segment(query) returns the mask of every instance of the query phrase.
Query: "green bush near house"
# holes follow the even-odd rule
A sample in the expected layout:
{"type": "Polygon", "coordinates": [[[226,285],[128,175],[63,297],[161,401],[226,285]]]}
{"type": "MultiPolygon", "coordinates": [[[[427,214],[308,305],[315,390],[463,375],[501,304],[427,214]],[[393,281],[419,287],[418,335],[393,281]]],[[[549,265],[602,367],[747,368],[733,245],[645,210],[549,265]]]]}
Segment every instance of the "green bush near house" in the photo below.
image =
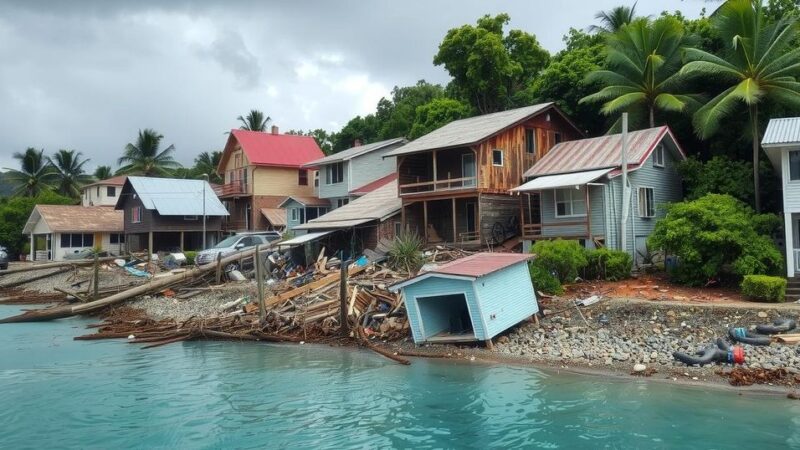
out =
{"type": "Polygon", "coordinates": [[[580,270],[584,268],[587,264],[586,250],[575,240],[568,240],[556,239],[556,240],[536,242],[531,249],[531,253],[537,255],[532,264],[540,267],[553,274],[557,277],[560,283],[569,283],[574,281],[578,276],[580,270]]]}
{"type": "Polygon", "coordinates": [[[186,258],[187,265],[193,265],[195,264],[195,260],[197,253],[196,251],[186,251],[184,252],[183,252],[186,258]]]}
{"type": "Polygon", "coordinates": [[[584,270],[584,279],[600,279],[616,281],[630,277],[633,264],[633,258],[626,252],[605,248],[599,248],[597,249],[587,250],[586,253],[588,263],[584,270]]]}
{"type": "Polygon", "coordinates": [[[746,275],[741,284],[741,290],[742,294],[756,300],[770,302],[781,302],[785,301],[785,297],[787,282],[786,278],[763,275],[746,275]]]}
{"type": "Polygon", "coordinates": [[[418,235],[409,231],[405,231],[396,236],[388,252],[388,259],[390,267],[395,270],[408,272],[409,274],[413,274],[420,270],[424,262],[424,257],[422,251],[424,242],[422,238],[418,235]]]}
{"type": "Polygon", "coordinates": [[[531,262],[529,266],[530,275],[532,280],[535,291],[553,295],[560,295],[564,293],[564,290],[559,280],[546,269],[541,266],[531,262]]]}

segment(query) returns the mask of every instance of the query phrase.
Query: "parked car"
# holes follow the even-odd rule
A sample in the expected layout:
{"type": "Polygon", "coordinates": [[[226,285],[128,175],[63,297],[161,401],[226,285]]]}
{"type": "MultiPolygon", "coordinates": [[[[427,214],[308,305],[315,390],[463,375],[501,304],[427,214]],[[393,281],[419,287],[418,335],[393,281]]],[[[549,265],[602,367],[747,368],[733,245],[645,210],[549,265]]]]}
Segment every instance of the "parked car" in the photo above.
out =
{"type": "MultiPolygon", "coordinates": [[[[195,257],[195,265],[209,264],[217,260],[219,254],[223,258],[253,247],[257,245],[264,245],[281,238],[280,233],[272,231],[268,232],[242,233],[227,237],[213,247],[199,252],[195,257]]],[[[225,271],[235,270],[239,268],[237,263],[231,263],[225,266],[225,271]]]]}
{"type": "Polygon", "coordinates": [[[1,246],[0,247],[0,270],[6,270],[8,269],[9,261],[8,252],[6,248],[1,246]]]}

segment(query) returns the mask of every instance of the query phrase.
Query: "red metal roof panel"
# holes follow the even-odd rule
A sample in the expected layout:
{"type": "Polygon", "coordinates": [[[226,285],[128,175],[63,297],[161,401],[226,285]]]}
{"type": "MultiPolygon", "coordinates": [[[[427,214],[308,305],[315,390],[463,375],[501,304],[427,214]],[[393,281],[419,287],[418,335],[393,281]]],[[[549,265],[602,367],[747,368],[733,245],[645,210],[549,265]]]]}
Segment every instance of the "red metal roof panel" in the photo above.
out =
{"type": "Polygon", "coordinates": [[[313,137],[307,136],[268,133],[234,129],[229,140],[229,146],[232,138],[237,140],[251,164],[258,165],[289,167],[300,167],[309,162],[322,158],[324,154],[313,137]]]}
{"type": "Polygon", "coordinates": [[[439,266],[425,273],[433,273],[471,277],[481,277],[502,269],[518,263],[527,261],[534,256],[530,254],[506,253],[477,253],[439,266]]]}

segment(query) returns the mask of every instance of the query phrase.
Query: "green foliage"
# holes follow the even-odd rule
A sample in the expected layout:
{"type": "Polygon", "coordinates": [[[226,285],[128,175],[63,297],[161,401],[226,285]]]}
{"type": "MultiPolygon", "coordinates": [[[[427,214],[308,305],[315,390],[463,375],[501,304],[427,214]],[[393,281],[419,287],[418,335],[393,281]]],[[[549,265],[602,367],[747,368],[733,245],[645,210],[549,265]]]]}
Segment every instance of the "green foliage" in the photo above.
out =
{"type": "Polygon", "coordinates": [[[180,167],[180,164],[175,161],[173,156],[175,149],[174,145],[170,145],[165,149],[161,151],[160,146],[163,136],[154,130],[150,129],[139,130],[136,143],[130,143],[126,145],[123,156],[119,158],[118,163],[122,166],[118,171],[119,174],[149,176],[169,176],[172,171],[180,167]]]}
{"type": "Polygon", "coordinates": [[[551,273],[541,265],[536,264],[532,262],[529,266],[529,271],[534,288],[537,292],[541,292],[552,295],[560,295],[564,293],[564,289],[556,276],[551,273]]]}
{"type": "Polygon", "coordinates": [[[424,263],[424,257],[422,253],[423,241],[416,233],[412,233],[408,231],[404,231],[395,238],[388,252],[389,264],[394,270],[400,270],[405,271],[411,274],[415,273],[421,268],[424,263]]]}
{"type": "Polygon", "coordinates": [[[333,153],[333,135],[325,130],[321,129],[316,129],[307,131],[297,130],[290,130],[285,133],[291,135],[309,136],[314,138],[318,145],[325,155],[329,155],[333,153]]]}
{"type": "Polygon", "coordinates": [[[29,237],[22,234],[23,228],[36,204],[62,204],[66,205],[76,203],[72,198],[65,197],[51,191],[45,191],[34,197],[16,197],[0,199],[0,243],[9,249],[11,255],[20,253],[26,243],[29,242],[29,237]]]}
{"type": "Polygon", "coordinates": [[[608,11],[600,11],[595,14],[595,18],[600,20],[601,25],[593,25],[589,27],[590,31],[598,33],[613,33],[619,31],[623,26],[628,24],[634,20],[635,14],[636,2],[632,7],[622,6],[615,7],[608,11]]]}
{"type": "Polygon", "coordinates": [[[28,241],[26,241],[22,246],[22,248],[20,252],[20,254],[29,255],[31,250],[30,242],[28,241]]]}
{"type": "Polygon", "coordinates": [[[209,182],[220,184],[224,183],[224,179],[217,171],[222,155],[222,151],[213,151],[211,152],[201,152],[194,160],[194,166],[189,170],[188,175],[184,178],[203,179],[207,177],[209,182]]]}
{"type": "Polygon", "coordinates": [[[784,302],[787,283],[786,278],[761,275],[746,275],[741,284],[741,291],[743,295],[757,300],[769,302],[784,302]]]}
{"type": "Polygon", "coordinates": [[[752,165],[744,161],[732,160],[724,156],[717,156],[705,162],[701,162],[697,157],[693,156],[680,163],[678,169],[683,178],[687,200],[694,200],[711,193],[730,195],[741,201],[752,204],[754,193],[753,185],[744,181],[750,179],[752,172],[752,165]]]}
{"type": "Polygon", "coordinates": [[[80,190],[83,186],[92,182],[94,178],[90,175],[85,173],[84,166],[90,159],[81,159],[82,153],[74,150],[68,150],[60,149],[52,158],[48,157],[48,160],[55,170],[56,186],[59,192],[63,195],[75,198],[79,198],[81,193],[80,190]]]}
{"type": "Polygon", "coordinates": [[[615,281],[625,279],[630,277],[633,264],[633,259],[627,252],[605,248],[586,250],[586,257],[588,262],[584,270],[584,279],[602,279],[615,281]]]}
{"type": "Polygon", "coordinates": [[[460,101],[447,98],[436,98],[425,104],[417,107],[416,114],[413,125],[408,136],[409,139],[415,139],[447,124],[452,121],[468,117],[470,112],[469,106],[460,101]]]}
{"type": "Polygon", "coordinates": [[[701,285],[729,270],[734,274],[740,276],[755,274],[779,274],[783,266],[782,255],[769,236],[781,222],[775,215],[759,215],[742,202],[728,195],[710,194],[696,200],[677,203],[669,206],[665,217],[657,222],[654,231],[649,238],[648,245],[679,257],[679,263],[671,275],[679,282],[694,285],[701,285]]]}
{"type": "Polygon", "coordinates": [[[197,253],[197,251],[185,251],[183,252],[186,258],[187,265],[193,265],[195,264],[195,260],[197,253]]]}
{"type": "Polygon", "coordinates": [[[244,130],[266,132],[268,123],[271,122],[271,118],[260,111],[253,109],[245,116],[238,116],[237,119],[241,124],[240,129],[244,130]]]}
{"type": "Polygon", "coordinates": [[[332,140],[334,153],[353,147],[356,140],[360,140],[363,143],[369,143],[378,141],[378,133],[380,125],[375,115],[371,114],[364,117],[357,116],[349,121],[340,131],[333,136],[332,140]]]}
{"type": "Polygon", "coordinates": [[[583,269],[588,263],[586,255],[586,250],[576,240],[567,240],[557,239],[549,241],[538,241],[532,246],[531,251],[536,257],[532,264],[540,267],[555,275],[561,283],[569,283],[574,281],[578,276],[579,270],[583,269]]]}
{"type": "Polygon", "coordinates": [[[113,172],[110,166],[102,165],[96,168],[93,174],[94,179],[99,181],[100,180],[104,180],[113,177],[113,172]]]}
{"type": "Polygon", "coordinates": [[[43,192],[53,189],[57,182],[57,175],[55,170],[50,162],[44,155],[44,150],[37,150],[33,148],[29,148],[23,153],[14,153],[13,158],[20,162],[20,169],[8,169],[4,177],[8,182],[14,186],[14,195],[33,197],[43,192]]]}
{"type": "Polygon", "coordinates": [[[504,35],[503,29],[510,19],[509,14],[499,14],[495,16],[486,15],[477,20],[477,25],[465,25],[449,30],[441,43],[433,61],[435,65],[442,65],[453,78],[451,85],[454,94],[468,102],[476,110],[482,114],[489,113],[506,109],[517,92],[526,89],[548,63],[549,53],[540,46],[534,35],[518,30],[512,30],[504,35]]]}

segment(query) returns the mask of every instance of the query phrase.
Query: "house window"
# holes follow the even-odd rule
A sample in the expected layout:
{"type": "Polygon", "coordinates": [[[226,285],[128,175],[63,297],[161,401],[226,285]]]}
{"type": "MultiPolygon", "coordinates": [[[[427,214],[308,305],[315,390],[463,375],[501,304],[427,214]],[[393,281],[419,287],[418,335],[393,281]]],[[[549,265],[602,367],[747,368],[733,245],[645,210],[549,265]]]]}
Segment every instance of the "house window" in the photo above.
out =
{"type": "Polygon", "coordinates": [[[61,234],[61,248],[78,248],[91,247],[94,245],[93,238],[93,234],[69,233],[61,234]]]}
{"type": "Polygon", "coordinates": [[[343,182],[343,168],[344,164],[342,162],[326,165],[326,184],[335,184],[343,182]]]}
{"type": "Polygon", "coordinates": [[[643,218],[650,218],[655,217],[654,192],[654,188],[645,188],[643,187],[638,189],[638,204],[639,216],[643,218]]]}
{"type": "Polygon", "coordinates": [[[298,172],[298,184],[302,186],[307,186],[308,184],[308,171],[305,169],[300,169],[298,172]]]}
{"type": "Polygon", "coordinates": [[[394,236],[400,236],[402,233],[402,223],[398,221],[396,222],[394,222],[394,236]]]}
{"type": "Polygon", "coordinates": [[[319,186],[319,171],[315,171],[314,174],[314,186],[315,188],[319,186]]]}
{"type": "Polygon", "coordinates": [[[556,144],[560,144],[558,143],[562,142],[562,136],[560,132],[555,132],[554,135],[554,143],[556,144]]]}
{"type": "Polygon", "coordinates": [[[789,151],[789,170],[790,180],[795,181],[800,180],[800,151],[789,151]]]}
{"type": "Polygon", "coordinates": [[[186,215],[183,217],[185,221],[194,221],[198,220],[198,216],[196,215],[186,215]]]}
{"type": "Polygon", "coordinates": [[[504,160],[503,150],[499,149],[494,149],[492,153],[492,160],[493,166],[503,166],[503,158],[504,160]]]}
{"type": "Polygon", "coordinates": [[[525,129],[525,146],[527,154],[536,154],[536,149],[535,130],[533,129],[525,129]]]}
{"type": "Polygon", "coordinates": [[[336,204],[337,202],[337,208],[341,207],[348,204],[349,203],[349,199],[347,198],[339,198],[341,199],[337,199],[336,204]]]}
{"type": "Polygon", "coordinates": [[[107,197],[115,197],[116,195],[116,188],[113,186],[107,186],[107,197]]]}
{"type": "Polygon", "coordinates": [[[304,208],[291,208],[290,211],[290,220],[294,222],[303,223],[305,223],[305,212],[304,208]]]}
{"type": "Polygon", "coordinates": [[[99,199],[100,193],[100,186],[97,186],[96,189],[96,195],[99,199]]]}
{"type": "Polygon", "coordinates": [[[142,219],[142,207],[140,206],[136,206],[132,208],[131,213],[131,223],[141,223],[142,219]]]}
{"type": "Polygon", "coordinates": [[[555,217],[567,217],[586,216],[585,187],[581,187],[580,189],[568,188],[555,190],[555,217]]]}
{"type": "Polygon", "coordinates": [[[111,233],[110,236],[110,243],[113,244],[124,244],[125,242],[125,235],[120,233],[111,233]]]}
{"type": "Polygon", "coordinates": [[[658,167],[664,167],[665,163],[664,161],[665,157],[665,151],[663,145],[658,145],[655,149],[653,153],[653,166],[658,167]]]}

